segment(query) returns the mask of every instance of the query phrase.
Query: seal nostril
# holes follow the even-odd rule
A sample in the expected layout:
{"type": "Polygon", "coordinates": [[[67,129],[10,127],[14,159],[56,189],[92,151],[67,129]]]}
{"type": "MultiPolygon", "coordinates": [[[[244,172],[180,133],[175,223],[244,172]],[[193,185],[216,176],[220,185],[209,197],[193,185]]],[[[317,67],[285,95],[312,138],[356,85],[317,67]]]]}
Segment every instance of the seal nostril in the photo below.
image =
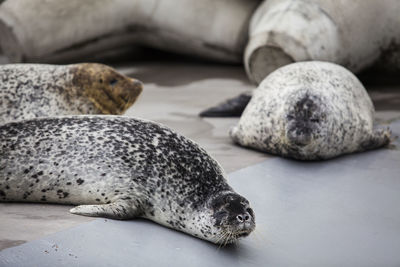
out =
{"type": "Polygon", "coordinates": [[[245,222],[246,221],[249,221],[250,219],[249,213],[248,215],[247,213],[244,217],[245,222]]]}
{"type": "Polygon", "coordinates": [[[239,222],[243,222],[243,216],[241,215],[237,215],[237,217],[236,217],[239,222]]]}

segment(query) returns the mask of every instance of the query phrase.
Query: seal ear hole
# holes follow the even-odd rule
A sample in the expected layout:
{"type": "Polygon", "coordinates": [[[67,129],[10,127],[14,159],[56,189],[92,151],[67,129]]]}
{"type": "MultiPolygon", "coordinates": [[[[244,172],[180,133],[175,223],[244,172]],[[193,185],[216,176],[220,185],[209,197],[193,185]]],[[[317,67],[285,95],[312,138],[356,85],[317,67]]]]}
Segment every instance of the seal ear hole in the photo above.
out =
{"type": "Polygon", "coordinates": [[[113,85],[117,84],[118,80],[117,79],[113,79],[108,83],[112,86],[115,86],[113,85]]]}

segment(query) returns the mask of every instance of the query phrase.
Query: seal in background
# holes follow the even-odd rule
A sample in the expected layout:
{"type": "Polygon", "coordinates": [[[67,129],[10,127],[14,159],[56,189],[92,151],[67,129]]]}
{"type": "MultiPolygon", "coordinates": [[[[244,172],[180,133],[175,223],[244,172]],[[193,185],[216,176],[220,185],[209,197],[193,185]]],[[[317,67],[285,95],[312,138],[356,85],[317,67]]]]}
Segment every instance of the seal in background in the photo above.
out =
{"type": "Polygon", "coordinates": [[[81,63],[83,64],[63,65],[29,64],[10,64],[0,66],[0,123],[32,118],[65,115],[92,114],[121,114],[135,102],[142,90],[142,82],[122,75],[110,67],[101,64],[91,63],[81,63]]]}
{"type": "Polygon", "coordinates": [[[303,62],[288,65],[273,72],[258,87],[246,108],[238,124],[230,130],[230,135],[233,140],[240,145],[253,148],[269,153],[302,160],[314,160],[331,158],[344,154],[364,151],[381,147],[390,143],[390,130],[374,129],[373,123],[374,109],[373,104],[365,89],[358,79],[349,71],[338,65],[325,62],[303,62]]]}

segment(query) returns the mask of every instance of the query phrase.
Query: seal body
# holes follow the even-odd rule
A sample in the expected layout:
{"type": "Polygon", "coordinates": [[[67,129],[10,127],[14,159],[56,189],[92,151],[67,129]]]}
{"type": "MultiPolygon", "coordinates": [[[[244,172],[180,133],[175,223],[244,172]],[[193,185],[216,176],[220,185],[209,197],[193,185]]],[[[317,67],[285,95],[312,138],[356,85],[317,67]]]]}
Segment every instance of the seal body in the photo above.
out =
{"type": "Polygon", "coordinates": [[[353,74],[341,66],[324,62],[304,62],[293,64],[280,68],[268,76],[255,91],[238,124],[230,130],[230,135],[235,142],[243,146],[251,147],[266,152],[296,159],[309,160],[327,159],[343,154],[363,151],[380,147],[386,145],[390,142],[390,132],[383,130],[374,130],[373,122],[374,108],[372,102],[363,86],[353,74]]]}
{"type": "Polygon", "coordinates": [[[138,81],[122,75],[106,65],[90,63],[59,66],[40,64],[12,64],[0,66],[0,124],[11,121],[41,117],[64,115],[91,114],[121,114],[135,102],[142,90],[142,84],[138,81]]]}
{"type": "Polygon", "coordinates": [[[248,235],[255,227],[254,214],[247,200],[233,191],[226,181],[224,173],[220,165],[195,143],[159,124],[126,117],[114,116],[74,116],[70,117],[44,118],[8,123],[0,126],[0,201],[44,202],[80,205],[70,211],[75,214],[123,219],[143,217],[164,225],[216,243],[231,243],[239,237],[248,235]]]}

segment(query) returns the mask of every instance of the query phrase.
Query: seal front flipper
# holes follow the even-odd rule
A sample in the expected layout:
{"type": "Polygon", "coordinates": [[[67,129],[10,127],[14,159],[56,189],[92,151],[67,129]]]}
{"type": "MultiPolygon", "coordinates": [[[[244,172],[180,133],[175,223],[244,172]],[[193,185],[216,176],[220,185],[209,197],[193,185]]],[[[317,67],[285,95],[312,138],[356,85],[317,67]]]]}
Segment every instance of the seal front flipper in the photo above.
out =
{"type": "Polygon", "coordinates": [[[251,92],[247,92],[249,93],[243,93],[233,98],[231,98],[213,107],[207,109],[203,111],[198,115],[201,117],[240,117],[249,102],[251,98],[251,92]]]}
{"type": "Polygon", "coordinates": [[[137,207],[134,206],[133,203],[125,201],[119,201],[112,203],[108,204],[92,205],[80,205],[70,210],[71,213],[79,215],[95,217],[104,217],[112,219],[130,219],[135,217],[139,215],[140,213],[137,207]]]}

